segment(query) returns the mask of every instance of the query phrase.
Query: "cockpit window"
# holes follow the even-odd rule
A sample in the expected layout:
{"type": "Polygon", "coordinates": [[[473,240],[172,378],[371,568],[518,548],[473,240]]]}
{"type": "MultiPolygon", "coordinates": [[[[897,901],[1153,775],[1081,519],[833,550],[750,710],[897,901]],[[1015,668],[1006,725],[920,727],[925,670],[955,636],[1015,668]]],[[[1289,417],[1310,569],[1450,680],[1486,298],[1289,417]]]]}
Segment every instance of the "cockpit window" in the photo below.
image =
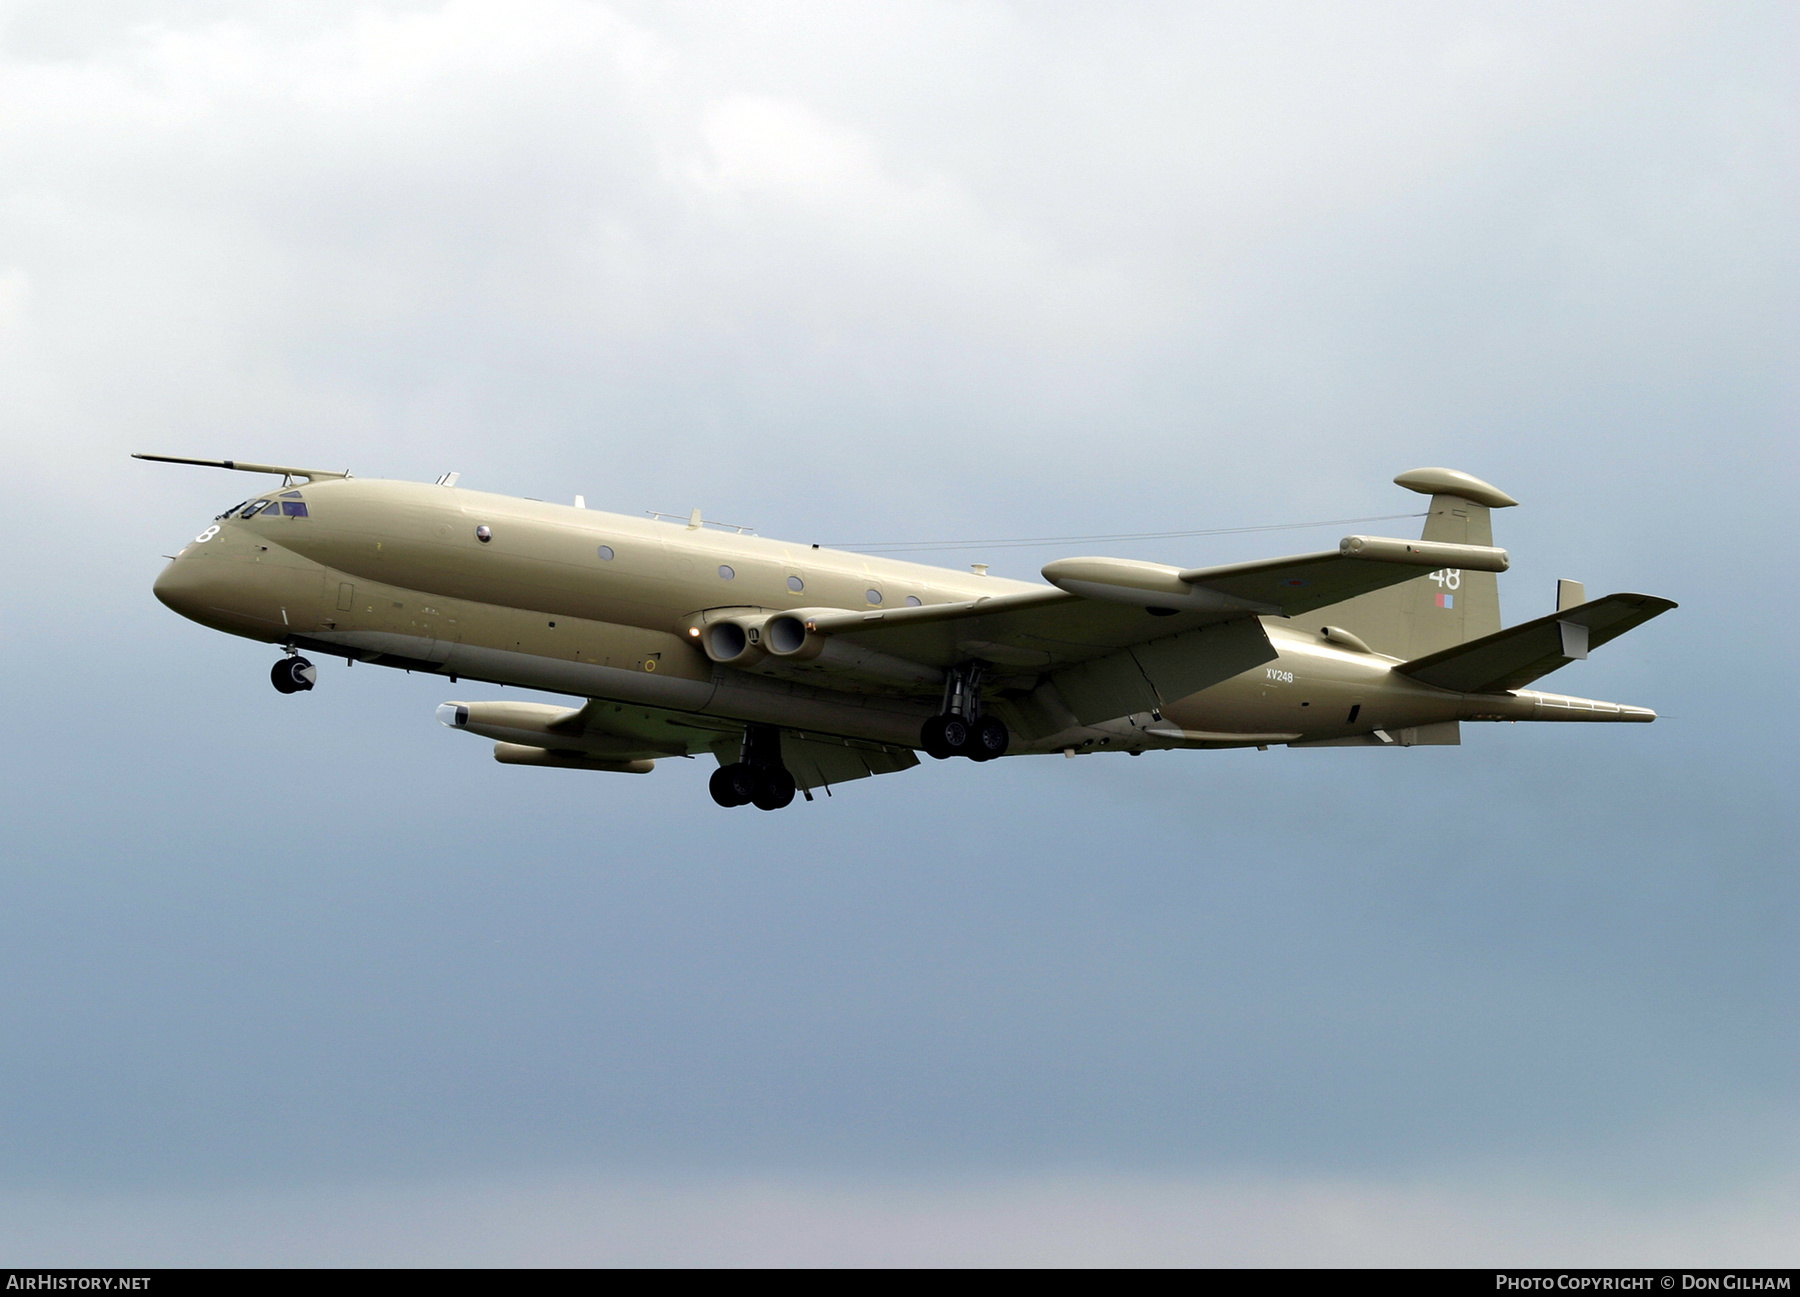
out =
{"type": "Polygon", "coordinates": [[[274,502],[260,499],[251,502],[243,508],[242,519],[250,519],[274,502]]]}
{"type": "Polygon", "coordinates": [[[300,493],[297,489],[282,492],[281,499],[300,499],[300,493]]]}
{"type": "Polygon", "coordinates": [[[233,506],[215,517],[215,521],[221,521],[229,518],[238,513],[239,510],[244,508],[251,501],[243,501],[233,506]]]}
{"type": "Polygon", "coordinates": [[[284,514],[290,517],[308,517],[306,504],[301,501],[283,499],[281,507],[284,514]]]}

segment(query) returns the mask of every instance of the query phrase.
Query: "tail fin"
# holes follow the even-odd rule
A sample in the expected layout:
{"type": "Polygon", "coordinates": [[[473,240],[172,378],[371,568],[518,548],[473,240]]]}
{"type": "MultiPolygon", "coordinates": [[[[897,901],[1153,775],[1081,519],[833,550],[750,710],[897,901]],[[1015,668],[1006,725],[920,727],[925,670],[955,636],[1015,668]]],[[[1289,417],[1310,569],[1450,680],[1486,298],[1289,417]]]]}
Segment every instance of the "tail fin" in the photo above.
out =
{"type": "MultiPolygon", "coordinates": [[[[1332,626],[1353,632],[1378,652],[1410,661],[1500,631],[1501,625],[1496,573],[1443,569],[1419,578],[1348,600],[1328,609],[1332,626]]],[[[1395,484],[1432,497],[1422,534],[1424,540],[1486,546],[1493,545],[1490,509],[1514,506],[1518,502],[1491,485],[1464,473],[1445,468],[1421,468],[1396,476],[1395,484]]]]}

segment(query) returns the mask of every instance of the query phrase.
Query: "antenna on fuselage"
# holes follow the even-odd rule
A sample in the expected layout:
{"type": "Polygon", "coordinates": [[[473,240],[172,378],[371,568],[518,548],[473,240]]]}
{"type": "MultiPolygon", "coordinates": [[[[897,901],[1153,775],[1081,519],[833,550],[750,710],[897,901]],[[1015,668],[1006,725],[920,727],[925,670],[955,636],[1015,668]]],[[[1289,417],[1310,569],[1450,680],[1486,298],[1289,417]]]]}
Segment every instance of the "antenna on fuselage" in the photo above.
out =
{"type": "MultiPolygon", "coordinates": [[[[755,528],[745,525],[708,521],[703,519],[701,510],[696,507],[686,519],[686,530],[699,530],[704,527],[710,527],[733,531],[741,535],[755,535],[755,528]]],[[[683,515],[654,511],[645,511],[646,515],[658,520],[680,521],[683,515]]]]}

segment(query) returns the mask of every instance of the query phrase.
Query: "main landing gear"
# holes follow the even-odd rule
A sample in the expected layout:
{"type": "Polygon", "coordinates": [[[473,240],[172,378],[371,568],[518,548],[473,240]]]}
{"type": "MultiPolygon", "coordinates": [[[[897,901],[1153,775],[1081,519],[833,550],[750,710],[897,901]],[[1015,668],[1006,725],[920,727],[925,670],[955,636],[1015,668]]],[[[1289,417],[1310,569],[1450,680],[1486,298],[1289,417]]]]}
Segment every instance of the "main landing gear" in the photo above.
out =
{"type": "Polygon", "coordinates": [[[291,654],[276,662],[271,670],[271,682],[276,690],[284,694],[309,691],[315,687],[317,676],[317,669],[309,660],[297,654],[291,654]]]}
{"type": "Polygon", "coordinates": [[[741,760],[720,767],[709,779],[709,790],[716,803],[726,808],[752,804],[765,811],[781,809],[793,802],[797,789],[796,782],[780,761],[780,730],[773,726],[754,724],[746,726],[741,760]]]}
{"type": "Polygon", "coordinates": [[[953,667],[945,686],[943,712],[927,720],[922,727],[920,747],[933,758],[940,759],[961,755],[977,761],[991,760],[1006,753],[1010,739],[1008,727],[999,717],[982,714],[980,690],[982,667],[977,661],[953,667]]]}

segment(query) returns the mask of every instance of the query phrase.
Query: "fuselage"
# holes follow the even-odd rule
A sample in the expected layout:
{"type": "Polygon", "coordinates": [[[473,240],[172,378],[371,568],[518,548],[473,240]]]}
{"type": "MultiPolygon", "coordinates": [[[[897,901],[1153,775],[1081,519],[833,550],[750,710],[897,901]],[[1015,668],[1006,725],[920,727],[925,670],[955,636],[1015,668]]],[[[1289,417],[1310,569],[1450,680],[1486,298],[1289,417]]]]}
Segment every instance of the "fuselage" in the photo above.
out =
{"type": "MultiPolygon", "coordinates": [[[[966,601],[1043,587],[1031,583],[723,531],[435,485],[362,479],[329,479],[263,493],[268,506],[221,517],[181,550],[155,583],[157,597],[185,617],[234,635],[450,676],[911,747],[939,702],[932,688],[895,689],[788,671],[739,670],[710,660],[698,639],[708,620],[749,610],[834,609],[865,611],[966,601]]],[[[1478,697],[1432,688],[1393,671],[1397,660],[1328,642],[1311,622],[1304,627],[1284,618],[1263,618],[1276,659],[1158,710],[1087,726],[1013,714],[1014,752],[1121,750],[1324,742],[1449,742],[1455,720],[1650,719],[1644,710],[1527,691],[1478,697]]]]}

